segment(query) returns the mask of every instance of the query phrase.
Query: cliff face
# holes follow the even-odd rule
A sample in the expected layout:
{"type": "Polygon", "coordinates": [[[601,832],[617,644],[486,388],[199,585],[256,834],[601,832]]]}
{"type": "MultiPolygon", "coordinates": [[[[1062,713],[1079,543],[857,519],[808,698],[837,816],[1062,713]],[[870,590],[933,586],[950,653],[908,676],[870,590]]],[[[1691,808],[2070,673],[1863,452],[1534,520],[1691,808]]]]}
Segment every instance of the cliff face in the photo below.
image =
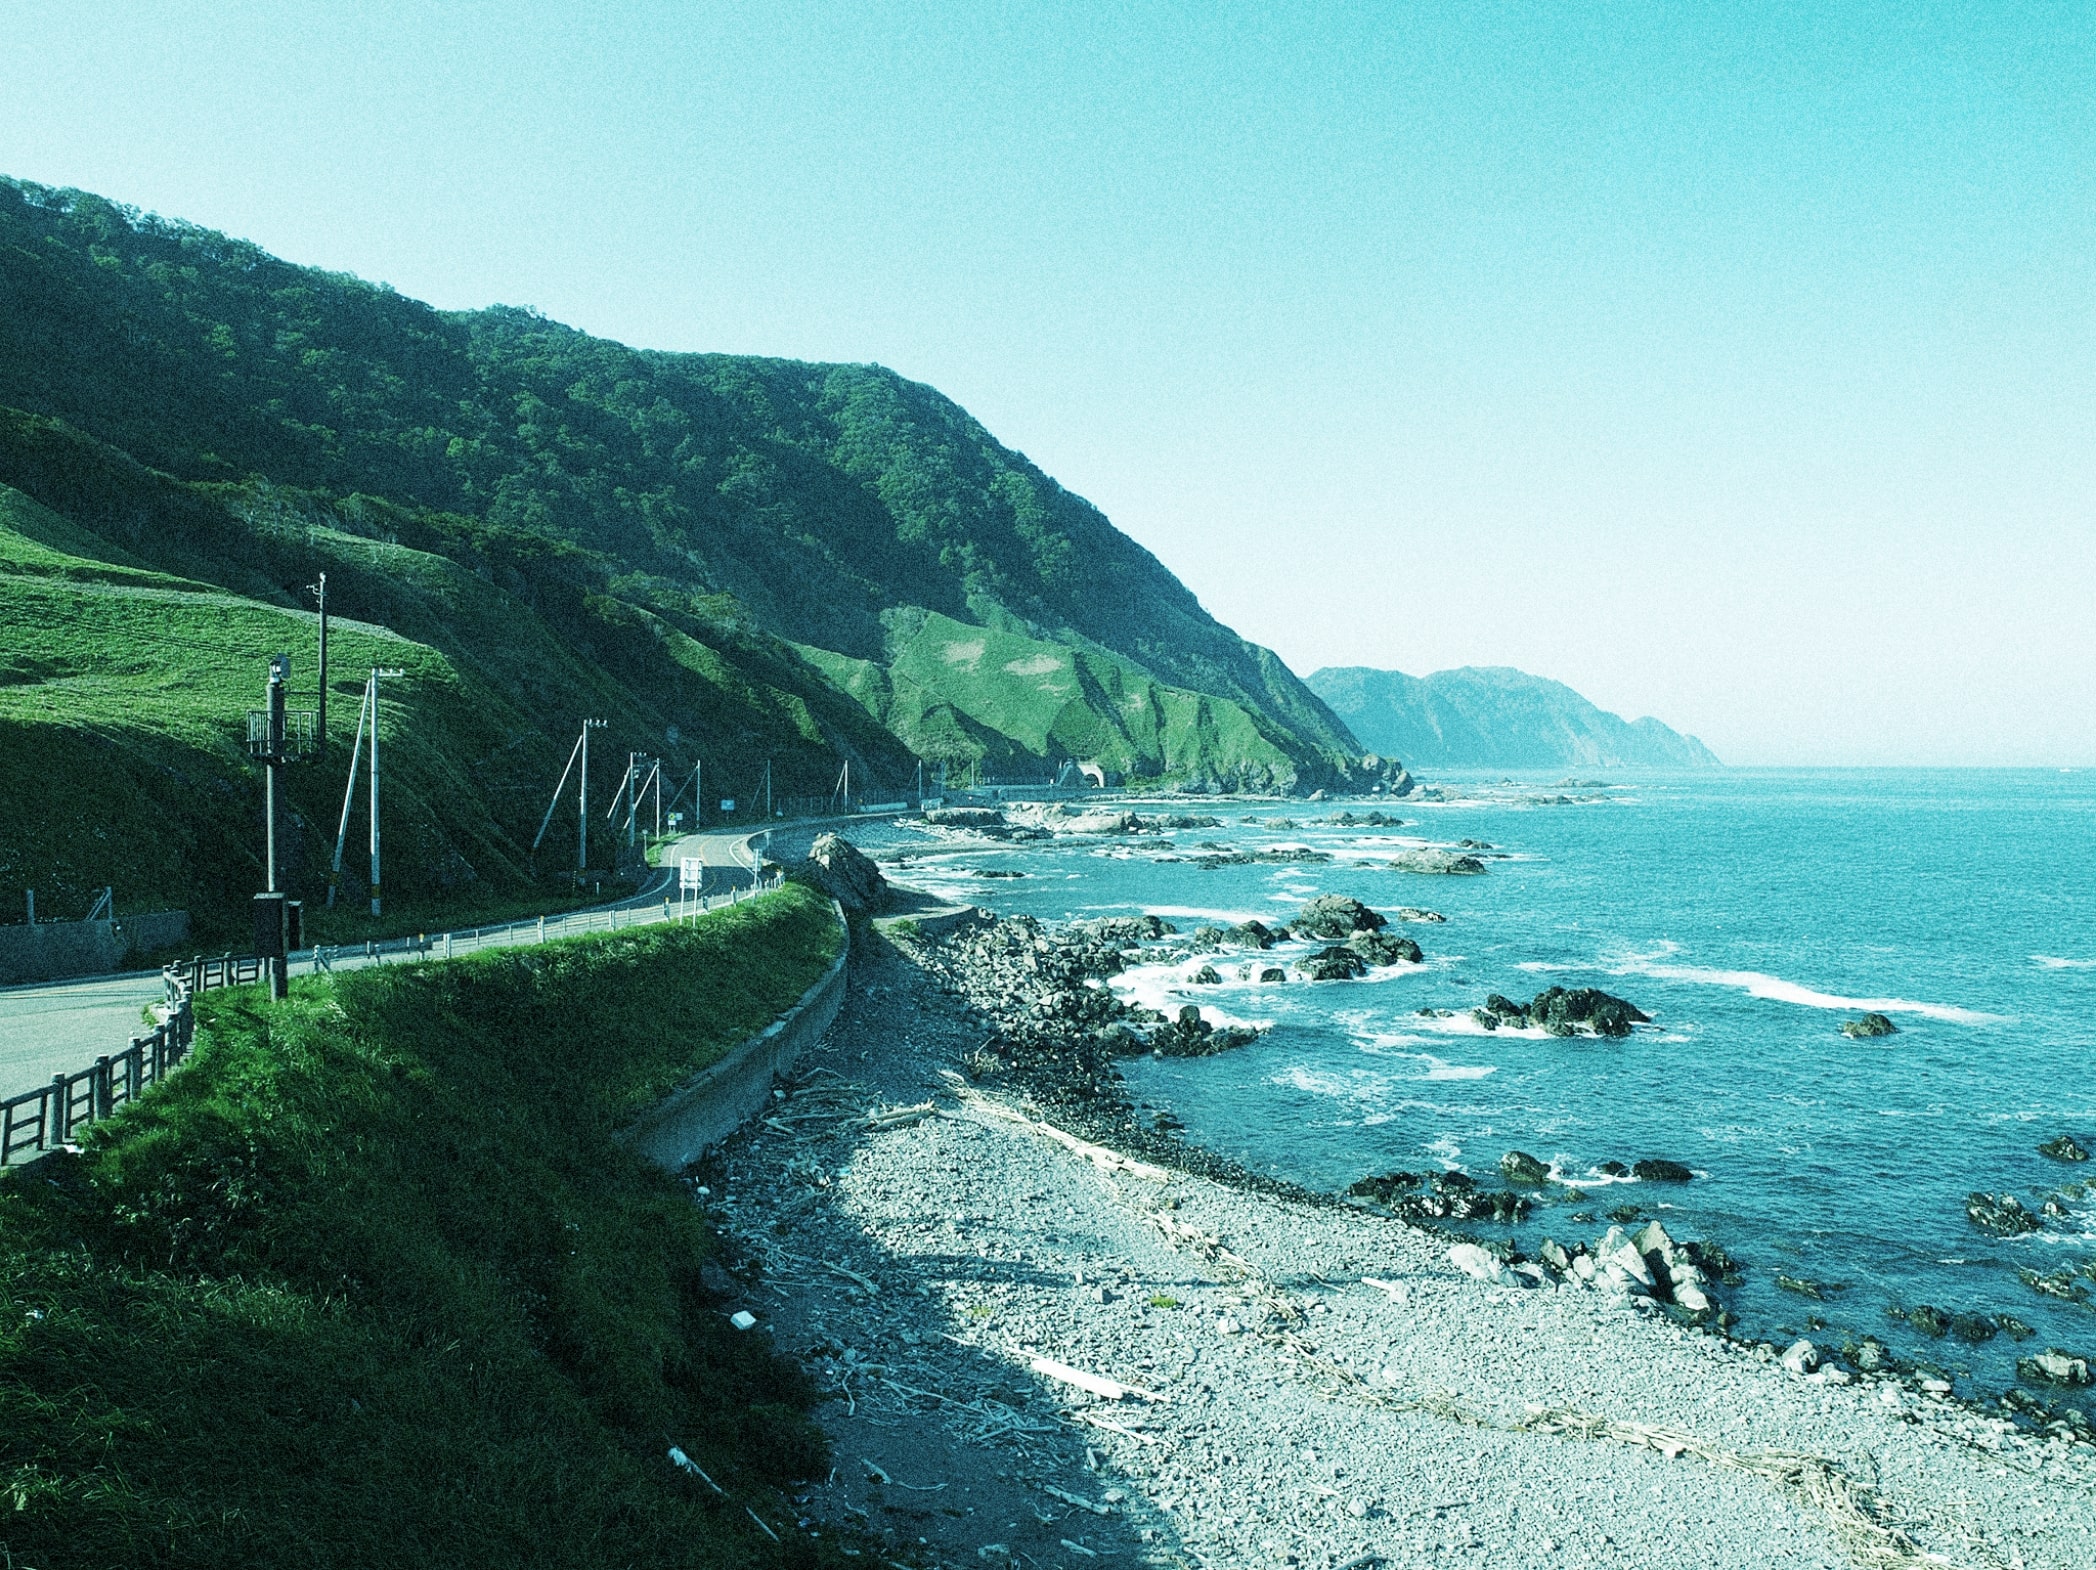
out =
{"type": "Polygon", "coordinates": [[[1696,738],[1679,734],[1653,718],[1628,721],[1597,707],[1566,685],[1506,667],[1465,667],[1420,677],[1361,667],[1340,667],[1318,670],[1306,680],[1368,747],[1403,758],[1412,767],[1717,767],[1720,761],[1696,738]]]}
{"type": "MultiPolygon", "coordinates": [[[[849,670],[863,696],[870,665],[891,688],[867,707],[931,761],[1031,767],[1094,746],[1148,775],[1293,787],[1343,782],[1362,751],[1331,712],[1273,656],[1217,623],[1159,561],[939,393],[880,367],[636,351],[509,307],[450,314],[346,276],[296,267],[223,235],[140,215],[93,196],[0,181],[0,405],[56,422],[185,485],[215,487],[236,512],[290,504],[354,524],[341,510],[368,505],[385,530],[479,569],[492,554],[582,571],[609,613],[694,618],[807,650],[803,676],[849,670]],[[915,631],[932,619],[1053,648],[926,683],[915,631]],[[1043,723],[1045,658],[1065,660],[1072,684],[1043,723]]],[[[33,462],[0,449],[0,479],[66,512],[33,462]]]]}

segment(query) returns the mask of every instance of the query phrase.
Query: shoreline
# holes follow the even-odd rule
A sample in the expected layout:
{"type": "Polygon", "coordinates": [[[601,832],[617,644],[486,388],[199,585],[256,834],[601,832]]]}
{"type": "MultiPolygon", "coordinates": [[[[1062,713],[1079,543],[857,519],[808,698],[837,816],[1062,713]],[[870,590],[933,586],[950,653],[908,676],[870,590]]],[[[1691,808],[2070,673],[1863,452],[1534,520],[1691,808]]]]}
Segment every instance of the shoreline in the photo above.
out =
{"type": "MultiPolygon", "coordinates": [[[[956,943],[872,940],[855,963],[843,1015],[785,1100],[701,1168],[708,1205],[741,1259],[733,1292],[823,1384],[836,1470],[800,1500],[812,1530],[829,1520],[886,1535],[897,1560],[926,1564],[1391,1565],[1465,1564],[2082,1566],[2096,1560],[2096,1456],[1894,1382],[1833,1383],[1788,1372],[1768,1351],[1702,1334],[1572,1287],[1516,1289],[1473,1281],[1447,1262],[1447,1238],[1249,1173],[1140,1124],[1114,1096],[1086,1098],[1100,1063],[1025,1062],[1024,1041],[1005,1040],[1001,1068],[983,1056],[1012,1015],[1010,978],[956,967],[956,943]],[[1124,1386],[1119,1400],[1069,1384],[1065,1368],[1124,1386]]],[[[1045,945],[1017,958],[1054,967],[1045,945]]]]}

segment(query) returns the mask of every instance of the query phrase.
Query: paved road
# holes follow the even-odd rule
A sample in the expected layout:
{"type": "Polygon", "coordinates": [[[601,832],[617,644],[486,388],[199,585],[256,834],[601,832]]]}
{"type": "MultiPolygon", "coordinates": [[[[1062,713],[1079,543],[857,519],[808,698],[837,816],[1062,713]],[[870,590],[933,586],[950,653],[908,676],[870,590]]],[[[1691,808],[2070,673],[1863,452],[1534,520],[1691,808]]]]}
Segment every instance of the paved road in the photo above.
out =
{"type": "MultiPolygon", "coordinates": [[[[157,970],[0,989],[0,1097],[30,1090],[58,1073],[85,1069],[100,1055],[117,1052],[150,1027],[145,1012],[165,994],[157,970]]],[[[705,863],[704,899],[713,904],[750,888],[755,878],[750,841],[762,836],[736,830],[688,835],[666,846],[661,867],[638,892],[601,906],[544,918],[431,936],[427,949],[403,947],[410,940],[321,951],[329,969],[355,969],[369,964],[507,946],[662,920],[666,898],[675,910],[678,858],[697,855],[705,863]]],[[[316,953],[309,949],[292,957],[293,974],[307,974],[316,968],[316,953]]]]}

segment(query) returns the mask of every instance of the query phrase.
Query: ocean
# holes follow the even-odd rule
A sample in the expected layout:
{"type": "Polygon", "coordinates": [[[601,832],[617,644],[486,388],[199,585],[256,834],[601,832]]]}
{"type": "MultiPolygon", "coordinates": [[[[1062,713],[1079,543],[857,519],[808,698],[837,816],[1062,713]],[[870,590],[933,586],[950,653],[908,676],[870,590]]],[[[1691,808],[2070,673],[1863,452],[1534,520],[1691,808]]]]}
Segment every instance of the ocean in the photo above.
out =
{"type": "Polygon", "coordinates": [[[2096,771],[1725,771],[1707,773],[1444,778],[1444,801],[1141,804],[1140,810],[1217,816],[1221,825],[1149,835],[1001,845],[882,835],[910,858],[901,881],[1047,921],[1149,911],[1187,931],[1253,917],[1277,926],[1316,893],[1350,894],[1383,913],[1424,906],[1447,920],[1391,925],[1423,946],[1426,960],[1349,982],[1253,982],[1238,968],[1287,958],[1222,952],[1219,986],[1191,983],[1198,960],[1131,970],[1116,989],[1162,1008],[1197,1003],[1210,1021],[1264,1026],[1254,1045],[1210,1059],[1134,1059],[1125,1068],[1134,1098],[1250,1168],[1330,1191],[1387,1170],[1461,1170],[1495,1186],[1503,1152],[1540,1156],[1565,1179],[1521,1226],[1466,1230],[1520,1241],[1596,1239],[1622,1205],[1659,1220],[1673,1236],[1717,1242],[1746,1264],[1745,1281],[1721,1293],[1745,1334],[1834,1345],[1868,1336],[1969,1395],[2013,1385],[2017,1358],[2051,1346],[2096,1356],[2096,1270],[2096,1167],[2048,1160],[2036,1146],[2064,1132],[2096,1148],[2096,771]],[[1548,985],[1605,988],[1654,1016],[1625,1041],[1484,1029],[1467,1013],[1495,991],[1523,1002],[1548,985]],[[1971,1192],[2016,1193],[2034,1213],[2055,1200],[2038,1233],[2005,1240],[1979,1231],[1965,1214],[1971,1192]],[[1390,870],[1399,851],[1475,842],[1486,873],[1456,877],[1390,870]],[[1610,1180],[1599,1166],[1653,1157],[1685,1163],[1698,1175],[1685,1185],[1610,1180]],[[1192,857],[1293,846],[1324,853],[1331,861],[1199,866],[1192,857]],[[2012,1327],[1981,1342],[1935,1333],[1921,1306],[2012,1327]],[[1839,1026],[1869,1010],[1891,1018],[1896,1035],[1854,1041],[1839,1026]],[[1404,819],[1400,828],[1331,822],[1374,807],[1404,819]],[[1777,1285],[1778,1275],[1819,1284],[1819,1299],[1777,1285]]]}

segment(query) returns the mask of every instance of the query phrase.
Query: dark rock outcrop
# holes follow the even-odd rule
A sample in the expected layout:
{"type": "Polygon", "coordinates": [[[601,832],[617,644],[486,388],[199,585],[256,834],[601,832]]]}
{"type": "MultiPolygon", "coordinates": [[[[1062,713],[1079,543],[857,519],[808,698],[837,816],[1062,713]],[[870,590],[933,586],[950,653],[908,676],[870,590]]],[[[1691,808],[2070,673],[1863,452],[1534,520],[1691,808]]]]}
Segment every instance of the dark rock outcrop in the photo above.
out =
{"type": "Polygon", "coordinates": [[[1305,980],[1316,982],[1354,979],[1369,970],[1368,962],[1355,949],[1342,945],[1332,945],[1320,950],[1297,963],[1297,973],[1305,980]]]}
{"type": "Polygon", "coordinates": [[[2037,1149],[2040,1154],[2061,1162],[2074,1163],[2084,1162],[2090,1159],[2090,1152],[2070,1135],[2064,1133],[2038,1145],[2037,1149]]]}
{"type": "Polygon", "coordinates": [[[1423,849],[1403,852],[1391,859],[1387,864],[1392,870],[1411,873],[1435,875],[1479,875],[1487,871],[1484,863],[1475,856],[1446,850],[1423,849]]]}
{"type": "Polygon", "coordinates": [[[833,833],[823,833],[814,840],[807,858],[791,869],[790,875],[825,892],[849,912],[878,911],[887,902],[888,884],[876,864],[848,841],[833,833]]]}
{"type": "Polygon", "coordinates": [[[1421,947],[1413,940],[1384,931],[1355,932],[1345,943],[1371,966],[1384,967],[1402,962],[1416,964],[1423,962],[1424,956],[1421,947]]]}
{"type": "Polygon", "coordinates": [[[1317,895],[1306,904],[1290,924],[1290,931],[1299,937],[1324,940],[1345,940],[1357,932],[1382,930],[1387,924],[1385,917],[1348,895],[1317,895]]]}
{"type": "Polygon", "coordinates": [[[2041,1221],[2014,1194],[1991,1195],[1980,1191],[1968,1195],[1966,1210],[1969,1221],[1980,1230],[1998,1237],[2015,1237],[2040,1230],[2041,1221]]]}
{"type": "Polygon", "coordinates": [[[1502,1173],[1508,1183],[1539,1185],[1549,1182],[1551,1173],[1548,1164],[1525,1152],[1515,1150],[1504,1153],[1500,1163],[1502,1173]]]}
{"type": "Polygon", "coordinates": [[[1503,1190],[1483,1190],[1463,1172],[1445,1172],[1424,1176],[1406,1171],[1361,1179],[1347,1189],[1350,1195],[1370,1200],[1406,1220],[1425,1222],[1489,1222],[1508,1226],[1526,1217],[1532,1205],[1526,1197],[1503,1190]]]}
{"type": "Polygon", "coordinates": [[[1181,1007],[1175,1020],[1161,1026],[1151,1034],[1148,1045],[1151,1052],[1159,1056],[1188,1057],[1216,1055],[1247,1044],[1257,1037],[1258,1031],[1243,1027],[1214,1027],[1204,1020],[1198,1007],[1187,1005],[1181,1007]]]}
{"type": "Polygon", "coordinates": [[[1008,836],[1011,826],[999,809],[985,807],[950,807],[926,810],[923,816],[925,823],[935,826],[964,829],[1000,838],[1008,836]]]}
{"type": "Polygon", "coordinates": [[[1632,1175],[1641,1182],[1687,1182],[1693,1180],[1694,1172],[1688,1166],[1674,1161],[1658,1158],[1648,1158],[1637,1161],[1632,1167],[1632,1175]]]}
{"type": "Polygon", "coordinates": [[[1859,1019],[1845,1022],[1840,1029],[1845,1036],[1855,1039],[1868,1039],[1884,1037],[1897,1033],[1898,1027],[1886,1015],[1876,1012],[1868,1012],[1859,1019]]]}
{"type": "Polygon", "coordinates": [[[1583,1027],[1598,1036],[1617,1038],[1630,1036],[1634,1024],[1649,1023],[1651,1018],[1626,1000],[1592,988],[1568,989],[1552,986],[1526,1005],[1517,1004],[1500,994],[1490,994],[1483,1006],[1473,1011],[1473,1017],[1486,1028],[1535,1026],[1557,1036],[1573,1036],[1583,1027]]]}

